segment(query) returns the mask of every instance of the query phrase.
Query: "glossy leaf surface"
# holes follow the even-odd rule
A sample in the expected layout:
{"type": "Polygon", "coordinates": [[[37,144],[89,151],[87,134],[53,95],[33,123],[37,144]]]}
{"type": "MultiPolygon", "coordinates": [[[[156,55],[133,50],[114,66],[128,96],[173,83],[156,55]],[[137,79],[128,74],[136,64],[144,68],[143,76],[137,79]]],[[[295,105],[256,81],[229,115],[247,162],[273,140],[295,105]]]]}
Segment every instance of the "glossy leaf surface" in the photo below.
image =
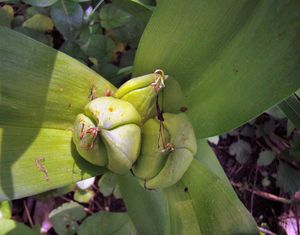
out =
{"type": "Polygon", "coordinates": [[[257,234],[255,222],[249,213],[238,199],[233,190],[225,174],[212,150],[205,139],[198,140],[198,150],[196,158],[182,179],[179,183],[170,188],[166,188],[163,192],[158,190],[145,190],[131,174],[124,177],[119,177],[122,195],[130,216],[138,231],[144,234],[221,234],[253,234],[257,234]],[[147,210],[147,217],[143,216],[147,210]]]}
{"type": "Polygon", "coordinates": [[[0,57],[0,170],[0,200],[18,198],[63,186],[103,172],[102,168],[95,167],[80,158],[74,150],[71,140],[73,123],[77,114],[83,111],[84,106],[88,102],[92,89],[96,92],[97,96],[102,96],[107,89],[114,91],[114,86],[82,64],[60,52],[46,46],[18,33],[5,29],[0,29],[0,54],[5,56],[0,57]],[[36,164],[39,159],[42,165],[36,164]],[[46,175],[47,169],[48,181],[46,175]]]}
{"type": "Polygon", "coordinates": [[[285,100],[283,101],[279,104],[280,109],[284,112],[294,125],[299,129],[300,129],[300,99],[298,95],[297,94],[293,94],[285,100]]]}
{"type": "Polygon", "coordinates": [[[216,176],[194,159],[194,161],[180,182],[172,187],[165,190],[165,192],[168,202],[170,217],[171,230],[170,234],[208,234],[213,235],[224,234],[258,234],[254,220],[249,213],[243,206],[232,189],[222,180],[216,176]]]}
{"type": "Polygon", "coordinates": [[[150,235],[155,234],[160,235],[166,233],[168,229],[168,222],[169,218],[167,206],[165,198],[161,191],[156,190],[150,191],[145,189],[140,185],[135,177],[130,174],[123,176],[119,176],[119,183],[122,197],[125,202],[128,213],[132,220],[138,232],[145,235],[150,235]],[[144,216],[146,212],[147,216],[144,216]]]}
{"type": "Polygon", "coordinates": [[[165,69],[165,73],[174,76],[180,83],[187,98],[188,106],[188,113],[199,137],[213,136],[224,132],[241,125],[250,119],[258,115],[268,108],[284,99],[300,87],[300,75],[299,64],[300,46],[299,42],[300,34],[300,2],[296,0],[286,1],[228,1],[224,2],[192,0],[188,1],[174,0],[164,0],[159,2],[144,33],[137,52],[134,69],[134,76],[148,73],[158,68],[165,69]]]}

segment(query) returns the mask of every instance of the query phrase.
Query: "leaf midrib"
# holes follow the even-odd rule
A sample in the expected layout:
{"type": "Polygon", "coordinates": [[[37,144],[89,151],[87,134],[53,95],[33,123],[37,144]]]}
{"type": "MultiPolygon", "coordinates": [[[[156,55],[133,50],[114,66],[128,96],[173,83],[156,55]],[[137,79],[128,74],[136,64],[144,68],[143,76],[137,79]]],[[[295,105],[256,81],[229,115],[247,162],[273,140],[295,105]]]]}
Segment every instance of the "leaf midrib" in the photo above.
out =
{"type": "Polygon", "coordinates": [[[73,31],[73,28],[69,18],[70,16],[70,15],[66,6],[64,0],[61,0],[62,6],[63,9],[67,17],[67,22],[70,28],[70,31],[73,31]]]}

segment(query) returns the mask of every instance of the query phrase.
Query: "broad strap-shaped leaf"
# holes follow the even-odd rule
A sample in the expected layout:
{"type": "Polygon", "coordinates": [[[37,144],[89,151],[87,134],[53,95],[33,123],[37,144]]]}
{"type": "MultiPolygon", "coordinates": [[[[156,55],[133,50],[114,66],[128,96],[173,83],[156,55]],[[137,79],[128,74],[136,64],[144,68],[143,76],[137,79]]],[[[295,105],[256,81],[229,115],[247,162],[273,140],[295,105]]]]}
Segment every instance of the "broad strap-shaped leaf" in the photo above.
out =
{"type": "Polygon", "coordinates": [[[152,190],[152,191],[144,189],[138,182],[136,177],[130,174],[126,174],[128,175],[119,176],[119,180],[118,180],[122,197],[125,202],[128,213],[131,219],[137,230],[141,234],[146,235],[150,235],[154,234],[159,235],[167,234],[169,217],[167,208],[167,204],[164,196],[161,191],[152,190]]]}
{"type": "Polygon", "coordinates": [[[23,35],[10,30],[0,28],[0,153],[0,200],[18,198],[66,185],[84,178],[103,173],[103,168],[94,167],[79,158],[72,145],[71,139],[73,123],[77,114],[83,111],[85,104],[89,102],[91,95],[103,96],[108,89],[114,92],[115,87],[87,67],[68,56],[33,40],[23,35]],[[36,163],[39,158],[45,169],[36,163]],[[46,180],[45,168],[47,172],[49,180],[46,180]]]}
{"type": "Polygon", "coordinates": [[[187,234],[217,235],[246,234],[258,234],[255,222],[248,211],[243,206],[237,197],[232,188],[228,187],[225,182],[216,176],[196,160],[194,160],[189,169],[184,176],[181,181],[172,187],[165,190],[168,202],[170,216],[171,234],[176,234],[180,235],[187,234]]]}
{"type": "Polygon", "coordinates": [[[103,96],[107,90],[115,91],[115,87],[96,73],[79,62],[64,54],[13,31],[1,28],[0,34],[0,125],[30,127],[40,127],[60,129],[66,130],[72,127],[77,114],[83,111],[84,106],[90,101],[92,95],[103,96]]]}
{"type": "Polygon", "coordinates": [[[43,129],[16,127],[5,127],[0,129],[0,138],[1,144],[0,151],[0,201],[7,199],[14,199],[35,194],[59,187],[105,172],[103,168],[93,166],[81,158],[77,153],[71,139],[72,135],[70,131],[59,130],[42,128],[43,129]]]}
{"type": "Polygon", "coordinates": [[[198,150],[195,157],[199,162],[211,171],[217,176],[221,179],[222,179],[230,185],[230,183],[225,173],[216,156],[212,149],[209,145],[206,139],[198,139],[197,142],[197,148],[198,150]]]}
{"type": "Polygon", "coordinates": [[[300,100],[299,96],[295,93],[279,104],[280,109],[282,110],[295,126],[300,130],[300,100]]]}
{"type": "Polygon", "coordinates": [[[121,192],[130,216],[138,231],[142,234],[201,234],[205,235],[210,234],[257,234],[256,225],[253,219],[249,213],[238,199],[216,157],[204,138],[198,141],[198,152],[196,158],[182,180],[173,187],[165,189],[164,192],[156,190],[146,190],[137,182],[136,178],[130,175],[119,177],[119,181],[121,192]]]}
{"type": "Polygon", "coordinates": [[[191,0],[187,1],[177,0],[165,0],[159,2],[144,33],[137,52],[134,69],[134,76],[148,73],[158,68],[175,77],[180,83],[187,97],[188,107],[188,113],[199,137],[213,136],[238,126],[261,113],[269,107],[281,101],[300,87],[300,42],[300,4],[299,0],[281,1],[257,1],[253,0],[233,1],[207,1],[191,0]]]}

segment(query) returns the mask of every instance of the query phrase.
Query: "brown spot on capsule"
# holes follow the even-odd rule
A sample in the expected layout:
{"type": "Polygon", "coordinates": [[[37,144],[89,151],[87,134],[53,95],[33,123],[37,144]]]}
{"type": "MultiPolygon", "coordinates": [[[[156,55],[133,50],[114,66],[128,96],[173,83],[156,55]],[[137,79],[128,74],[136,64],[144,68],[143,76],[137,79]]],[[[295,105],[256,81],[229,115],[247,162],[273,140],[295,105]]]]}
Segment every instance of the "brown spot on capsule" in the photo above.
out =
{"type": "Polygon", "coordinates": [[[108,110],[109,112],[113,112],[114,110],[114,108],[113,107],[109,107],[108,110]]]}
{"type": "Polygon", "coordinates": [[[182,112],[186,112],[188,109],[188,108],[184,106],[180,108],[181,113],[182,112]]]}
{"type": "Polygon", "coordinates": [[[113,95],[112,91],[108,89],[107,89],[104,94],[104,96],[107,96],[108,97],[113,95]]]}

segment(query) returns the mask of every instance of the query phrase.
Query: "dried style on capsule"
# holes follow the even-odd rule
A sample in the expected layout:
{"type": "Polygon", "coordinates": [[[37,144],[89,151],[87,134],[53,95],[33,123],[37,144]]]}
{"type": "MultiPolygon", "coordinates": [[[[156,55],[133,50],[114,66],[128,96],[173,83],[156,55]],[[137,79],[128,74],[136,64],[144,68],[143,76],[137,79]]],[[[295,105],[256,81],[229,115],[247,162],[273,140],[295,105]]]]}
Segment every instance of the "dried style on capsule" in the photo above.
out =
{"type": "Polygon", "coordinates": [[[131,79],[119,88],[112,97],[110,93],[107,96],[99,98],[93,97],[93,100],[84,107],[84,114],[79,114],[75,120],[73,138],[78,153],[86,160],[93,164],[106,167],[114,173],[123,174],[131,170],[139,180],[141,185],[148,189],[165,188],[173,185],[179,181],[188,168],[193,159],[197,148],[195,135],[192,126],[187,117],[184,113],[178,113],[181,110],[177,107],[163,107],[163,99],[164,95],[162,92],[166,85],[171,84],[172,90],[180,91],[180,86],[174,80],[170,79],[165,83],[167,77],[162,70],[156,70],[154,73],[131,79]],[[168,113],[164,113],[164,109],[171,110],[178,114],[168,113]]]}
{"type": "Polygon", "coordinates": [[[162,188],[171,186],[179,181],[190,165],[197,150],[196,138],[191,124],[185,114],[176,114],[164,113],[164,130],[165,142],[162,149],[157,148],[157,140],[159,140],[160,128],[160,123],[157,118],[148,120],[142,128],[142,138],[143,140],[140,155],[133,169],[134,174],[140,179],[141,185],[145,186],[148,189],[162,188]]]}
{"type": "Polygon", "coordinates": [[[93,164],[101,166],[105,166],[112,171],[116,173],[123,174],[130,170],[133,164],[139,155],[141,138],[140,121],[140,116],[133,106],[129,103],[112,97],[103,97],[95,99],[86,105],[85,110],[85,114],[79,114],[75,120],[73,136],[73,140],[76,146],[77,151],[83,158],[93,164]]]}
{"type": "Polygon", "coordinates": [[[165,81],[167,77],[162,70],[156,70],[154,73],[135,78],[132,79],[122,85],[117,91],[114,96],[117,98],[130,102],[136,109],[140,114],[143,122],[147,120],[153,112],[155,108],[155,102],[156,98],[159,93],[165,86],[165,81]]]}

